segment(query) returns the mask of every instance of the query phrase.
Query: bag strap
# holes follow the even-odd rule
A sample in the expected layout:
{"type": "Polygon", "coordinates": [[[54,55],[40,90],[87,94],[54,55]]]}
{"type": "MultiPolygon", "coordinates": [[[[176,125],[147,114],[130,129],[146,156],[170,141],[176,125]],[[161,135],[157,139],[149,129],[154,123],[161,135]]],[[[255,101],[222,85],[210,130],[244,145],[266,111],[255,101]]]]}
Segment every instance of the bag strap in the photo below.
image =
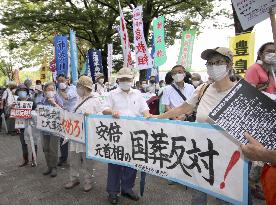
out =
{"type": "Polygon", "coordinates": [[[98,91],[97,90],[97,83],[95,83],[95,88],[94,92],[98,91]]]}
{"type": "Polygon", "coordinates": [[[187,99],[179,89],[173,84],[170,85],[176,90],[176,91],[183,100],[184,101],[188,100],[187,99]]]}
{"type": "Polygon", "coordinates": [[[74,112],[76,112],[78,108],[84,104],[85,102],[91,98],[93,98],[93,96],[90,96],[88,97],[81,102],[75,109],[74,112]]]}
{"type": "Polygon", "coordinates": [[[210,83],[207,83],[203,84],[202,88],[200,90],[198,98],[198,105],[201,100],[206,91],[211,84],[210,83]]]}

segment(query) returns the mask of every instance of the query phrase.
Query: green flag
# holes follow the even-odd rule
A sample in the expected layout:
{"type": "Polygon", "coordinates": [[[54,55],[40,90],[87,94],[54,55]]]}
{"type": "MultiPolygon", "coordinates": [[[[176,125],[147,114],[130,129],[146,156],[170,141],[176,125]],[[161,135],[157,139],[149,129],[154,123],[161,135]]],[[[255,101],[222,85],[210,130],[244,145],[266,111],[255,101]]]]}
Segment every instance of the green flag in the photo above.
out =
{"type": "Polygon", "coordinates": [[[160,66],[164,64],[166,62],[167,58],[166,53],[165,41],[164,34],[165,36],[164,23],[165,19],[164,16],[161,16],[153,21],[154,42],[155,49],[154,58],[154,65],[156,66],[160,66]]]}
{"type": "Polygon", "coordinates": [[[191,30],[187,31],[183,31],[182,34],[181,46],[179,55],[178,60],[178,64],[180,64],[184,66],[187,71],[191,71],[192,57],[193,47],[195,36],[196,31],[194,30],[191,30]]]}

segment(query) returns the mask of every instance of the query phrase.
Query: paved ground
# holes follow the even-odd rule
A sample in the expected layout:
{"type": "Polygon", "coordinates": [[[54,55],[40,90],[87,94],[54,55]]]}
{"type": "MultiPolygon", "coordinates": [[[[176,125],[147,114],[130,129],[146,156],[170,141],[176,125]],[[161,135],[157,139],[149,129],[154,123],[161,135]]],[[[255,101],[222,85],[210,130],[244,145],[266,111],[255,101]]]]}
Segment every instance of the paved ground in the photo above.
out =
{"type": "MultiPolygon", "coordinates": [[[[21,151],[20,142],[18,136],[13,136],[0,134],[0,205],[10,205],[14,204],[19,205],[72,205],[78,204],[85,205],[103,205],[108,204],[105,189],[107,173],[107,165],[96,162],[92,162],[95,169],[94,188],[88,194],[82,191],[81,186],[76,187],[72,190],[66,190],[62,187],[68,179],[68,168],[58,168],[58,177],[54,178],[43,176],[42,173],[45,169],[45,164],[43,154],[39,148],[38,163],[38,167],[34,168],[27,166],[23,168],[19,168],[18,165],[21,161],[21,151]]],[[[138,205],[189,205],[191,197],[191,190],[186,190],[182,185],[168,185],[166,180],[156,177],[147,175],[146,194],[137,202],[133,202],[124,198],[120,198],[120,204],[125,205],[129,204],[138,205]]],[[[254,200],[254,205],[265,205],[264,201],[254,200]]],[[[209,197],[209,205],[215,204],[213,199],[209,197]]],[[[135,189],[138,193],[139,185],[136,185],[135,189]]]]}

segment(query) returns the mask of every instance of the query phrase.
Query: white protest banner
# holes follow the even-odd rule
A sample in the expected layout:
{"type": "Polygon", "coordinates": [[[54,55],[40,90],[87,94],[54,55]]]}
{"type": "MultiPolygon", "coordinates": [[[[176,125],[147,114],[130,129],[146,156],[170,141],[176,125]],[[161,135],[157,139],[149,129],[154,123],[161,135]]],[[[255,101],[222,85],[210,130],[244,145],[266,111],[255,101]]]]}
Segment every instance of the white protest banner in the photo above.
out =
{"type": "Polygon", "coordinates": [[[271,8],[275,8],[276,6],[276,1],[274,0],[232,0],[232,2],[238,17],[243,29],[245,30],[251,27],[268,18],[269,18],[269,9],[271,8]]]}
{"type": "Polygon", "coordinates": [[[39,105],[38,107],[37,126],[38,129],[60,135],[73,141],[81,143],[85,143],[84,125],[84,116],[80,114],[73,113],[57,108],[47,106],[43,106],[39,105]]]}
{"type": "Polygon", "coordinates": [[[149,120],[142,118],[120,117],[120,119],[114,119],[109,116],[97,115],[89,115],[86,119],[85,123],[86,141],[86,150],[87,158],[130,167],[139,170],[171,180],[212,195],[225,201],[238,205],[243,205],[247,204],[248,199],[248,165],[241,152],[238,144],[222,130],[217,126],[201,123],[194,123],[179,121],[163,120],[153,119],[149,120]]]}
{"type": "Polygon", "coordinates": [[[108,55],[107,59],[108,69],[108,78],[109,82],[112,74],[113,65],[112,61],[113,49],[113,44],[108,44],[108,55]]]}
{"type": "Polygon", "coordinates": [[[10,118],[23,119],[27,119],[31,118],[31,114],[33,103],[34,102],[28,101],[17,101],[14,103],[16,103],[14,107],[11,110],[10,114],[10,118]]]}
{"type": "Polygon", "coordinates": [[[24,129],[26,126],[26,120],[24,119],[15,119],[15,129],[24,129]]]}
{"type": "Polygon", "coordinates": [[[144,35],[143,25],[142,12],[143,14],[142,6],[137,6],[133,11],[133,30],[134,38],[135,50],[136,62],[137,66],[140,70],[145,69],[152,68],[153,66],[153,60],[148,50],[144,35]]]}

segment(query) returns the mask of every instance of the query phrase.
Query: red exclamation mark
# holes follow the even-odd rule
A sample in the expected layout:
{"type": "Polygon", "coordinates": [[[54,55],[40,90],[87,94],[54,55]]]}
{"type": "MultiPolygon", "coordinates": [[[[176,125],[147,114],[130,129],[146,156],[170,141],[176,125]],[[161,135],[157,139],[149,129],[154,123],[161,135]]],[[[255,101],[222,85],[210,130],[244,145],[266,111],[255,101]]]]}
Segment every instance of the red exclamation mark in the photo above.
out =
{"type": "Polygon", "coordinates": [[[228,165],[224,175],[224,180],[225,181],[221,182],[220,187],[220,189],[224,189],[225,185],[225,182],[226,178],[230,171],[238,161],[240,157],[240,153],[239,151],[235,151],[232,155],[231,159],[228,165]]]}

